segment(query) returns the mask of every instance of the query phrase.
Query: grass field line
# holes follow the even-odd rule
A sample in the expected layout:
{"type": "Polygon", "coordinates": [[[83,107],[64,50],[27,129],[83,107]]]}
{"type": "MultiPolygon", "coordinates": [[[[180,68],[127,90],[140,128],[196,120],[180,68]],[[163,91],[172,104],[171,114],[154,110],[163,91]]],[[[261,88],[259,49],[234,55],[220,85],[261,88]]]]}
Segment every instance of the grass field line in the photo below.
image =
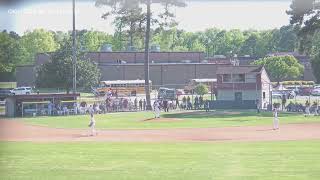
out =
{"type": "MultiPolygon", "coordinates": [[[[36,127],[40,127],[53,129],[70,130],[88,130],[88,126],[84,126],[83,128],[72,128],[72,129],[65,127],[53,127],[49,125],[39,124],[34,124],[27,121],[23,121],[20,119],[13,118],[7,119],[3,118],[5,119],[0,119],[0,120],[15,121],[22,123],[28,126],[36,127]]],[[[170,128],[170,130],[185,129],[217,129],[229,127],[235,128],[238,127],[270,127],[272,124],[270,120],[270,125],[245,125],[247,126],[241,125],[219,126],[220,127],[212,126],[214,127],[207,126],[209,127],[184,127],[170,128]]],[[[97,126],[97,130],[102,131],[124,131],[129,130],[127,131],[134,130],[167,130],[164,128],[106,128],[97,126]]],[[[281,124],[284,125],[288,124],[290,125],[309,124],[320,124],[320,120],[319,122],[311,122],[308,121],[304,122],[291,122],[281,124]]],[[[141,121],[141,123],[146,122],[148,121],[141,121]]],[[[156,121],[158,119],[152,118],[156,121]]],[[[99,125],[99,122],[97,122],[97,125],[99,125]]],[[[229,120],[227,121],[231,121],[233,120],[229,120]]],[[[137,121],[140,122],[140,121],[141,120],[137,121]]]]}

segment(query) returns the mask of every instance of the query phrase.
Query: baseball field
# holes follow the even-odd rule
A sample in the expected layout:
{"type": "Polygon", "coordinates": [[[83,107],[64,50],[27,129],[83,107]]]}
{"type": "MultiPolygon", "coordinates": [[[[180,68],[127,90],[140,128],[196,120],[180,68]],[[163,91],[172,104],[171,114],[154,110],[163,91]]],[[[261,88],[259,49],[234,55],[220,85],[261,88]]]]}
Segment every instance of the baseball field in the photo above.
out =
{"type": "Polygon", "coordinates": [[[160,119],[153,119],[152,112],[114,113],[95,116],[98,132],[98,136],[87,136],[88,130],[89,116],[41,117],[31,118],[7,119],[1,118],[0,123],[0,179],[97,179],[120,180],[181,179],[185,180],[204,179],[310,179],[320,179],[320,117],[311,116],[307,117],[298,114],[286,113],[280,113],[280,130],[272,130],[272,114],[266,112],[259,114],[251,111],[215,111],[210,113],[200,112],[177,112],[162,114],[160,119]]]}

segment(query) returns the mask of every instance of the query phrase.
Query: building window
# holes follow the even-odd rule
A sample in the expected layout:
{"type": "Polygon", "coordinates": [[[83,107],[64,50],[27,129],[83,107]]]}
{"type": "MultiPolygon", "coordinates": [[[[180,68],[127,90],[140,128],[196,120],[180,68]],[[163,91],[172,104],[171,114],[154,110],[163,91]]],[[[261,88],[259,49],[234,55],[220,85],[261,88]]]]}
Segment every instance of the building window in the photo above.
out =
{"type": "Polygon", "coordinates": [[[222,81],[225,82],[231,82],[231,74],[223,74],[223,76],[222,81]]]}
{"type": "Polygon", "coordinates": [[[245,82],[245,74],[234,74],[233,77],[233,82],[245,82]]]}
{"type": "Polygon", "coordinates": [[[266,92],[263,92],[263,99],[267,98],[266,97],[266,92]]]}
{"type": "Polygon", "coordinates": [[[247,74],[246,77],[246,82],[249,83],[256,83],[256,75],[252,74],[247,74]]]}

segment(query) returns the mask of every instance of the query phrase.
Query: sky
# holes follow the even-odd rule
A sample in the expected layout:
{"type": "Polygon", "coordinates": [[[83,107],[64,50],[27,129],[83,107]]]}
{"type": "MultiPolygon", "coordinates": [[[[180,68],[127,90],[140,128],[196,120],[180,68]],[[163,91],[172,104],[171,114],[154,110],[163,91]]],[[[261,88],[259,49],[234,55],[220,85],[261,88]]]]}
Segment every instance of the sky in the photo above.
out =
{"type": "MultiPolygon", "coordinates": [[[[186,8],[174,8],[173,10],[176,14],[176,18],[179,23],[178,28],[188,31],[200,31],[214,27],[225,29],[242,29],[240,30],[252,29],[263,30],[277,28],[289,24],[289,17],[285,12],[290,6],[291,0],[188,0],[186,8]]],[[[67,31],[72,29],[72,1],[52,0],[35,0],[31,1],[5,0],[0,1],[0,30],[15,31],[22,35],[25,31],[40,28],[57,31],[67,31]]],[[[97,8],[93,0],[76,0],[76,29],[83,29],[104,31],[110,33],[114,32],[111,23],[113,19],[104,20],[100,17],[106,9],[104,8],[97,8]]],[[[158,12],[160,7],[154,5],[152,11],[158,12]]]]}

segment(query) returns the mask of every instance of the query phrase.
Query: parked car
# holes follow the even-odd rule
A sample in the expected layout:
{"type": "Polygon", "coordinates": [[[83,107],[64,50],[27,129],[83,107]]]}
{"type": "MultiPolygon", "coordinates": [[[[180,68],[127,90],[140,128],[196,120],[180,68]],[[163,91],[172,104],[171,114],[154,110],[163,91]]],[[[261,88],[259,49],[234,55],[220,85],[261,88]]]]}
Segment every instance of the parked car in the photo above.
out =
{"type": "Polygon", "coordinates": [[[287,99],[291,99],[295,98],[296,94],[293,90],[280,90],[278,91],[273,91],[273,96],[281,96],[281,99],[284,95],[287,99]]]}
{"type": "Polygon", "coordinates": [[[279,91],[272,91],[272,98],[275,99],[282,99],[283,93],[279,91]]]}
{"type": "Polygon", "coordinates": [[[176,91],[175,89],[171,89],[162,87],[160,87],[158,93],[158,99],[167,100],[175,100],[176,98],[176,91]]]}
{"type": "Polygon", "coordinates": [[[286,92],[286,96],[288,99],[292,99],[296,97],[295,96],[298,94],[293,90],[289,90],[287,91],[286,92]]]}
{"type": "Polygon", "coordinates": [[[294,91],[296,95],[300,93],[300,88],[296,86],[290,86],[285,88],[289,89],[287,90],[291,90],[294,91]]]}
{"type": "Polygon", "coordinates": [[[311,95],[316,96],[320,96],[320,88],[316,88],[318,89],[313,89],[311,93],[311,95]]]}
{"type": "Polygon", "coordinates": [[[182,89],[176,89],[176,95],[179,96],[185,94],[184,90],[182,89]]]}
{"type": "Polygon", "coordinates": [[[31,94],[32,90],[32,88],[30,87],[20,87],[16,88],[12,90],[11,89],[11,94],[14,95],[20,95],[27,94],[31,94]]]}
{"type": "Polygon", "coordinates": [[[300,90],[299,96],[300,95],[305,96],[309,96],[311,93],[313,89],[314,88],[306,87],[302,87],[300,90]]]}

